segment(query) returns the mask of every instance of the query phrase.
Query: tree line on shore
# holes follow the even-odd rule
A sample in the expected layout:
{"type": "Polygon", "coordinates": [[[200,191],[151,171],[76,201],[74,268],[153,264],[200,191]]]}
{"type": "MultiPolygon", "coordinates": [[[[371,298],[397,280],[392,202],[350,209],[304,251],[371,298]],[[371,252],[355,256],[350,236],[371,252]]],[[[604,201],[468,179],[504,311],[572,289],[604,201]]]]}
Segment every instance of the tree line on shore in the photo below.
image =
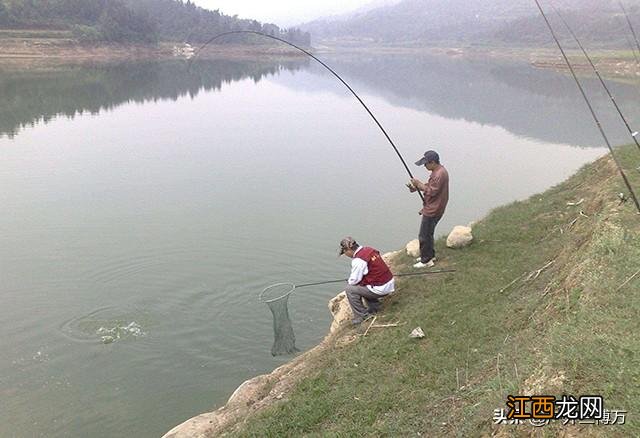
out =
{"type": "MultiPolygon", "coordinates": [[[[29,28],[61,30],[71,30],[76,38],[83,42],[125,42],[154,43],[160,41],[176,41],[198,43],[203,42],[220,33],[241,30],[250,30],[265,33],[282,38],[295,44],[310,46],[310,34],[296,29],[282,29],[274,24],[261,23],[255,20],[240,18],[223,14],[218,10],[208,10],[197,6],[189,0],[185,1],[181,0],[0,0],[0,28],[24,29],[29,28]]],[[[235,35],[220,40],[220,43],[260,44],[265,42],[251,35],[235,35]]]]}

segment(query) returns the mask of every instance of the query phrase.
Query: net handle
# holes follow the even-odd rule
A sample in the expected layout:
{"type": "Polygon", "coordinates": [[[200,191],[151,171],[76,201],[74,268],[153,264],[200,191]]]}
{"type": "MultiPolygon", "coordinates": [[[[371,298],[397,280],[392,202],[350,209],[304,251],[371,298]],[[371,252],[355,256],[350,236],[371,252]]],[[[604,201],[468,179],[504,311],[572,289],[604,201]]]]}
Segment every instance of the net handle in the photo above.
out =
{"type": "MultiPolygon", "coordinates": [[[[277,301],[286,297],[295,291],[296,288],[300,288],[319,285],[343,282],[347,281],[347,279],[342,279],[338,280],[334,280],[310,283],[297,285],[293,283],[287,282],[273,284],[263,289],[259,296],[260,301],[267,304],[277,301]],[[264,297],[265,293],[271,289],[279,286],[287,286],[291,289],[289,291],[275,298],[266,300],[264,297]]],[[[434,274],[457,272],[455,269],[441,269],[443,270],[405,273],[399,273],[394,275],[394,277],[416,276],[434,274]]]]}
{"type": "MultiPolygon", "coordinates": [[[[393,274],[394,277],[417,276],[426,275],[444,273],[452,273],[457,271],[454,269],[443,269],[439,270],[430,271],[412,272],[408,272],[393,274]]],[[[327,284],[345,282],[349,279],[340,279],[338,280],[334,280],[324,281],[294,285],[297,288],[327,284]]]]}
{"type": "Polygon", "coordinates": [[[288,282],[280,283],[273,284],[269,286],[262,290],[262,291],[259,295],[259,300],[264,303],[268,304],[279,300],[289,296],[296,289],[296,285],[288,282]],[[265,293],[271,289],[277,287],[281,286],[286,286],[291,287],[289,291],[275,298],[269,299],[268,300],[264,298],[265,293]]]}

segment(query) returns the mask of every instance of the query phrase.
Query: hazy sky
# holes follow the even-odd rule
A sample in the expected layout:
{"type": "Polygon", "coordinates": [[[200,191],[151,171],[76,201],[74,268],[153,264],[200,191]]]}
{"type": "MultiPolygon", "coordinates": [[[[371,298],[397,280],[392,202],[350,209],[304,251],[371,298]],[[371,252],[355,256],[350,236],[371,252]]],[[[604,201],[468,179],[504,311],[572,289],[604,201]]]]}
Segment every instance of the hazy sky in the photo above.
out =
{"type": "Polygon", "coordinates": [[[238,15],[242,18],[252,18],[262,22],[271,22],[283,26],[289,26],[323,16],[351,11],[371,2],[372,0],[278,0],[271,1],[258,0],[191,0],[199,6],[210,9],[217,9],[228,15],[238,15]]]}

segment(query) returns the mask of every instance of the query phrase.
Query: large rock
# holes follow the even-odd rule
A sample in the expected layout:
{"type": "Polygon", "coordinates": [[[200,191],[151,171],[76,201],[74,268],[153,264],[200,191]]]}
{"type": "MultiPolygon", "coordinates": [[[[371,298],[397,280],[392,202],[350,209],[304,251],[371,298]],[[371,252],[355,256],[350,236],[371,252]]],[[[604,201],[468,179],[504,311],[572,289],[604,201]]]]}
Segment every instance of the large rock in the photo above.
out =
{"type": "Polygon", "coordinates": [[[466,226],[455,226],[447,238],[446,245],[450,248],[462,248],[467,246],[471,244],[473,240],[472,229],[466,226]]]}
{"type": "Polygon", "coordinates": [[[409,256],[412,257],[416,258],[420,256],[420,251],[419,240],[415,239],[406,244],[406,251],[409,256]]]}
{"type": "Polygon", "coordinates": [[[401,250],[400,250],[389,252],[382,254],[382,257],[386,264],[391,268],[393,268],[395,260],[395,258],[401,253],[401,250]]]}
{"type": "Polygon", "coordinates": [[[331,300],[328,305],[329,309],[333,316],[333,320],[329,331],[330,335],[334,333],[343,325],[351,321],[353,315],[351,307],[346,296],[346,292],[343,291],[331,300]]]}

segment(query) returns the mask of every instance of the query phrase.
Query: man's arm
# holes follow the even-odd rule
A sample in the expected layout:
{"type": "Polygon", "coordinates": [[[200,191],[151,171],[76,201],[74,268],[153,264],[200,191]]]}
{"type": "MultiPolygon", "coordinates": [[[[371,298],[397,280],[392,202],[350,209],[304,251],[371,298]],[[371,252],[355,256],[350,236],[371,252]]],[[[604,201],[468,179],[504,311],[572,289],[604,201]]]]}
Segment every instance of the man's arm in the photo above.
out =
{"type": "Polygon", "coordinates": [[[424,190],[425,197],[431,198],[437,196],[442,190],[444,183],[443,178],[439,175],[435,175],[430,178],[427,184],[423,185],[425,186],[424,190]]]}
{"type": "Polygon", "coordinates": [[[412,193],[416,192],[418,190],[411,182],[404,185],[410,190],[411,194],[412,193]]]}
{"type": "Polygon", "coordinates": [[[356,285],[362,281],[362,277],[368,273],[368,267],[366,262],[362,259],[354,258],[352,261],[352,269],[348,280],[347,281],[349,285],[356,285]]]}
{"type": "Polygon", "coordinates": [[[416,178],[411,178],[411,186],[412,184],[414,188],[421,191],[425,191],[426,189],[426,184],[421,182],[421,181],[416,178]]]}

